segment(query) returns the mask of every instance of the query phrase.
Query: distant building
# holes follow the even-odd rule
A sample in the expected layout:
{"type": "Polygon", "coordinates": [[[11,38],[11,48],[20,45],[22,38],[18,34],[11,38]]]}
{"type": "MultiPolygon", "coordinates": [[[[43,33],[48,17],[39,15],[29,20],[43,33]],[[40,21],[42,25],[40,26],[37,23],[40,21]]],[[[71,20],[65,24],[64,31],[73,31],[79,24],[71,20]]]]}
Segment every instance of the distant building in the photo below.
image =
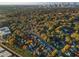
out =
{"type": "Polygon", "coordinates": [[[0,37],[1,39],[6,38],[7,35],[11,34],[10,29],[7,27],[3,27],[1,28],[0,29],[0,37]]]}

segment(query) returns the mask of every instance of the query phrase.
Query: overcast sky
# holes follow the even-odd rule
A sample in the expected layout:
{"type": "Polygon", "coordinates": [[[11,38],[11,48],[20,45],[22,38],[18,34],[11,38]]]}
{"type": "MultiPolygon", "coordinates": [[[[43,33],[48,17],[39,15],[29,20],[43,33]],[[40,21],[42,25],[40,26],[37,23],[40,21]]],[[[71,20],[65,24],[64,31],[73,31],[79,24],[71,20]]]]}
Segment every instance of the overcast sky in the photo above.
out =
{"type": "Polygon", "coordinates": [[[0,2],[0,5],[34,5],[41,4],[45,4],[47,3],[35,2],[0,2]]]}
{"type": "Polygon", "coordinates": [[[0,2],[0,5],[39,5],[42,4],[40,5],[46,4],[50,4],[50,2],[0,2]]]}
{"type": "Polygon", "coordinates": [[[0,0],[0,5],[30,5],[43,4],[48,4],[46,3],[40,3],[42,2],[79,2],[79,0],[0,0]],[[37,3],[38,1],[39,3],[37,3]]]}

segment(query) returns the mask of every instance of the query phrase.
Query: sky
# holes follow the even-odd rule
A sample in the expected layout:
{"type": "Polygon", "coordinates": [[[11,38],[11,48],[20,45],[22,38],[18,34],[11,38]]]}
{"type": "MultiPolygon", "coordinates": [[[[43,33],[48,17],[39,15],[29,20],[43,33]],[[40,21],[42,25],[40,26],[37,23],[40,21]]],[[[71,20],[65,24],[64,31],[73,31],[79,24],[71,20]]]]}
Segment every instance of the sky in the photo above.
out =
{"type": "Polygon", "coordinates": [[[43,4],[47,4],[43,2],[44,3],[38,2],[0,2],[0,5],[32,5],[43,4]]]}
{"type": "Polygon", "coordinates": [[[0,5],[18,5],[22,4],[26,5],[24,4],[28,5],[35,4],[33,5],[38,4],[44,4],[40,2],[79,2],[79,0],[0,0],[0,5]],[[39,2],[41,3],[36,3],[39,2]]]}

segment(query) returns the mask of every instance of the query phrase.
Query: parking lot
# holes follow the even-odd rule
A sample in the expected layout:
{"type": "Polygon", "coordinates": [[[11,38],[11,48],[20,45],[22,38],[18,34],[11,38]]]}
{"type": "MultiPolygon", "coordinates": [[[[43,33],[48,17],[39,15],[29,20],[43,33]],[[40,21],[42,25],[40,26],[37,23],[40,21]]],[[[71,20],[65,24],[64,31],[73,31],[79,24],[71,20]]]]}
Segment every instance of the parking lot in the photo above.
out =
{"type": "Polygon", "coordinates": [[[4,48],[0,46],[0,57],[15,57],[17,55],[14,55],[10,52],[4,48]]]}

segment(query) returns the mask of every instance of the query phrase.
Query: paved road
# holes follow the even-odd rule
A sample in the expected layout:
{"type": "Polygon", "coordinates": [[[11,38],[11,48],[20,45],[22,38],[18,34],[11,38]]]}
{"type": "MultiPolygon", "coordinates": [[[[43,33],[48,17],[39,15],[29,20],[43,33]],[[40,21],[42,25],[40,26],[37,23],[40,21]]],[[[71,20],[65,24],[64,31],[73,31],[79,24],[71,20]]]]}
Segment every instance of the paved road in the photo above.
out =
{"type": "MultiPolygon", "coordinates": [[[[34,36],[38,39],[35,40],[38,40],[40,43],[41,44],[46,47],[47,50],[49,51],[53,51],[55,48],[44,41],[38,36],[34,33],[32,33],[30,34],[34,36]]],[[[15,55],[15,56],[22,57],[22,56],[12,50],[4,45],[3,43],[2,45],[2,39],[0,39],[0,44],[2,47],[3,48],[6,50],[8,50],[10,52],[9,55],[11,53],[15,55]]]]}
{"type": "Polygon", "coordinates": [[[1,39],[0,42],[0,51],[1,49],[0,53],[0,57],[22,57],[22,56],[12,50],[3,44],[2,43],[1,39]]]}
{"type": "Polygon", "coordinates": [[[50,45],[42,39],[37,35],[36,34],[32,32],[31,35],[32,35],[36,37],[36,41],[37,39],[40,43],[41,44],[46,47],[48,51],[53,51],[55,48],[54,47],[50,45]]]}

